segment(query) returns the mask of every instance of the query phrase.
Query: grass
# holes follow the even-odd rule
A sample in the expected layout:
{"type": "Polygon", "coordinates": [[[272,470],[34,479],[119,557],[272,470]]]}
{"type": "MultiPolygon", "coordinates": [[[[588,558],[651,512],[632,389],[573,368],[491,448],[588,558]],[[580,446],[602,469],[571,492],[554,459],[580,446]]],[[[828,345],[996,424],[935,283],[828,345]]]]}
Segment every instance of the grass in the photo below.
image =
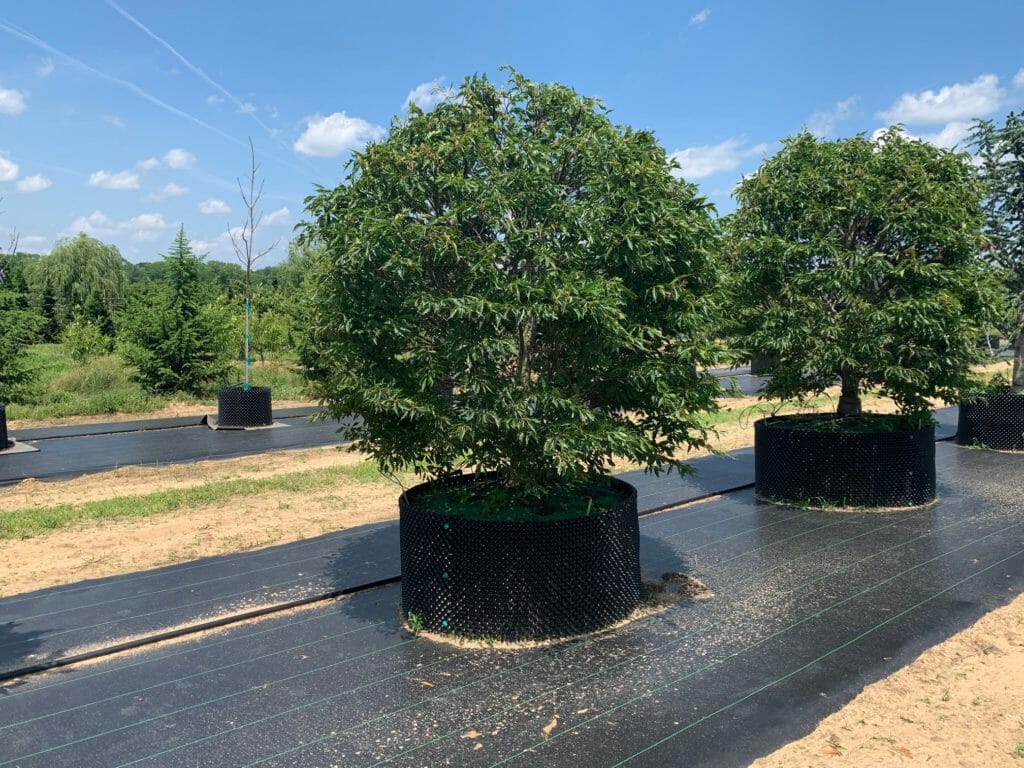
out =
{"type": "MultiPolygon", "coordinates": [[[[147,393],[141,385],[131,379],[131,368],[116,354],[104,355],[77,362],[69,355],[61,344],[39,344],[29,348],[30,365],[39,373],[34,395],[28,401],[8,403],[8,419],[30,420],[124,413],[146,413],[160,409],[171,399],[183,402],[216,404],[216,395],[198,397],[181,393],[168,397],[147,393]]],[[[304,399],[308,397],[306,384],[293,361],[285,359],[253,364],[252,373],[253,383],[260,386],[271,386],[274,399],[285,400],[304,399]]],[[[233,364],[230,382],[241,382],[244,376],[242,362],[233,364]]]]}
{"type": "Polygon", "coordinates": [[[312,493],[335,485],[341,478],[358,483],[391,482],[377,471],[376,465],[369,461],[350,466],[332,467],[264,478],[217,481],[190,488],[162,491],[146,495],[115,498],[75,504],[65,504],[42,508],[27,508],[0,513],[0,540],[29,538],[80,523],[92,524],[128,519],[139,519],[175,511],[194,509],[213,504],[224,504],[236,498],[259,495],[271,492],[312,493]]]}

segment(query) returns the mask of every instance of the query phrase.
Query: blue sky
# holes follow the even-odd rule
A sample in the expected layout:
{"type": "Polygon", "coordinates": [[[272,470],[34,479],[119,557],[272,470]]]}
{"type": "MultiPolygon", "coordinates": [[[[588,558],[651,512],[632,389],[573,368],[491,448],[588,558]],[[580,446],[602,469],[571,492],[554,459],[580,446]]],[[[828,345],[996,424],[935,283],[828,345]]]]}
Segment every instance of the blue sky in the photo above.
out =
{"type": "Polygon", "coordinates": [[[217,259],[233,260],[228,231],[243,221],[236,178],[248,173],[248,136],[253,139],[265,184],[263,225],[257,234],[257,247],[281,241],[266,263],[277,262],[315,184],[337,184],[347,153],[380,136],[411,97],[428,106],[436,89],[479,71],[500,78],[497,67],[509,63],[534,80],[558,81],[605,100],[617,122],[651,130],[721,211],[729,211],[733,184],[777,148],[779,139],[806,127],[823,136],[840,138],[900,121],[911,134],[948,147],[962,140],[969,120],[1024,108],[1024,4],[1013,0],[981,2],[804,2],[540,2],[377,3],[156,0],[21,0],[0,5],[0,245],[16,227],[24,251],[47,252],[57,238],[83,231],[117,246],[131,262],[160,258],[181,223],[198,249],[217,259]]]}

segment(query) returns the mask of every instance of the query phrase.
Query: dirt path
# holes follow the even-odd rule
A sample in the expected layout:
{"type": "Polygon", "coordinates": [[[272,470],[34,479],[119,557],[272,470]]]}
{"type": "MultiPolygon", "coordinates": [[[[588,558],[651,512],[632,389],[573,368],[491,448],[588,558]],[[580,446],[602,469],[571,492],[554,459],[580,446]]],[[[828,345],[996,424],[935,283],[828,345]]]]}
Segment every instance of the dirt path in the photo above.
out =
{"type": "Polygon", "coordinates": [[[1024,594],[1006,606],[981,618],[975,625],[923,653],[917,660],[885,679],[866,687],[851,703],[822,721],[812,734],[752,763],[752,768],[835,768],[839,766],[890,768],[925,765],[943,768],[1021,768],[1024,764],[1024,594]]]}

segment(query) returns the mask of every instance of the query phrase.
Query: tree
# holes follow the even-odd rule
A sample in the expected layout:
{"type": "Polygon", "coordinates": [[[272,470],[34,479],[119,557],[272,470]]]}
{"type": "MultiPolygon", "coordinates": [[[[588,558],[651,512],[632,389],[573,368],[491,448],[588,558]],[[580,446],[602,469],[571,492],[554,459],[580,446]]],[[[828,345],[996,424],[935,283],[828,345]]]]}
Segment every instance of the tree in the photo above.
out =
{"type": "Polygon", "coordinates": [[[29,364],[27,356],[28,346],[37,340],[36,336],[42,324],[42,320],[37,314],[22,307],[21,294],[16,290],[12,278],[11,261],[17,251],[18,240],[17,231],[13,230],[10,239],[10,243],[6,253],[0,250],[0,404],[20,399],[35,379],[35,372],[29,364]]]}
{"type": "Polygon", "coordinates": [[[142,288],[133,298],[125,317],[120,338],[122,352],[129,363],[138,368],[138,380],[150,390],[165,393],[181,391],[200,395],[228,375],[232,341],[230,331],[216,314],[203,304],[199,273],[202,257],[194,254],[182,226],[169,253],[164,256],[166,282],[142,288]]]}
{"type": "Polygon", "coordinates": [[[838,141],[820,141],[806,132],[785,140],[782,150],[736,188],[739,206],[731,224],[738,277],[733,291],[740,346],[751,352],[777,358],[765,395],[790,399],[819,394],[841,379],[840,416],[859,415],[863,391],[877,387],[907,414],[925,415],[932,397],[953,401],[960,389],[970,385],[969,365],[977,360],[976,342],[999,303],[995,273],[977,256],[981,238],[981,189],[968,158],[906,137],[895,127],[873,140],[862,136],[838,141]]]}
{"type": "Polygon", "coordinates": [[[1007,116],[1003,126],[998,128],[992,121],[976,121],[972,139],[980,161],[980,176],[987,189],[983,206],[985,214],[985,232],[991,244],[991,258],[1006,271],[1007,278],[1006,285],[1011,298],[1010,307],[1006,325],[1014,352],[1011,386],[1019,392],[1024,392],[1024,112],[1011,112],[1007,116]]]}
{"type": "Polygon", "coordinates": [[[33,267],[30,281],[37,308],[42,310],[48,321],[47,335],[56,339],[72,320],[77,318],[96,324],[104,335],[113,336],[116,329],[117,316],[124,305],[127,291],[127,264],[115,246],[105,244],[82,233],[75,238],[59,240],[51,252],[39,260],[33,267]]]}
{"type": "Polygon", "coordinates": [[[243,344],[244,348],[244,385],[247,390],[251,385],[251,354],[250,347],[252,340],[251,331],[253,290],[252,279],[254,265],[272,251],[278,245],[277,241],[267,248],[259,250],[254,247],[255,233],[262,220],[262,211],[258,209],[263,193],[263,180],[257,186],[256,181],[260,165],[256,164],[253,144],[250,138],[250,170],[247,192],[242,181],[238,179],[239,190],[246,212],[246,217],[241,227],[229,231],[232,244],[238,259],[245,269],[245,312],[243,344]]]}
{"type": "Polygon", "coordinates": [[[619,456],[649,469],[685,466],[674,457],[679,449],[704,445],[706,436],[699,412],[715,407],[717,381],[697,368],[716,359],[709,332],[716,309],[711,298],[718,278],[716,229],[708,205],[692,185],[674,176],[666,154],[650,133],[614,125],[602,104],[557,84],[537,84],[512,71],[501,88],[478,76],[467,79],[456,97],[426,113],[412,105],[407,120],[395,118],[387,141],[370,145],[350,161],[346,183],[306,199],[312,221],[304,229],[305,240],[323,248],[314,298],[312,378],[334,417],[362,416],[352,433],[357,449],[371,452],[385,472],[410,467],[421,475],[436,476],[466,467],[495,472],[513,497],[537,499],[559,486],[590,481],[619,456]]]}

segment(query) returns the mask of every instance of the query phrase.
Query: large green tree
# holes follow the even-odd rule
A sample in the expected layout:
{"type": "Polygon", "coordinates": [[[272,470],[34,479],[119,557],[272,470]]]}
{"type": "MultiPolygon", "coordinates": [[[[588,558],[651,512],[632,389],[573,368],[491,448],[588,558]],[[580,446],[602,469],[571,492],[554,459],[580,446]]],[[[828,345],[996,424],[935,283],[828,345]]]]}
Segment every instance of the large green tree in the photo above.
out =
{"type": "Polygon", "coordinates": [[[10,255],[0,252],[0,404],[22,399],[35,379],[35,375],[27,356],[27,347],[37,339],[37,334],[42,325],[42,317],[24,307],[23,296],[16,288],[11,278],[10,255]]]}
{"type": "Polygon", "coordinates": [[[32,265],[29,281],[35,305],[47,318],[47,335],[55,339],[75,318],[95,324],[107,337],[115,333],[117,317],[126,300],[128,265],[115,246],[106,244],[82,233],[73,238],[65,238],[58,241],[51,252],[32,265]]]}
{"type": "Polygon", "coordinates": [[[841,416],[861,413],[861,394],[872,387],[894,400],[904,413],[925,414],[933,397],[951,400],[970,383],[969,365],[977,359],[976,341],[997,312],[999,293],[994,271],[978,257],[983,219],[980,206],[982,190],[969,158],[908,138],[896,127],[872,140],[864,136],[824,142],[805,132],[785,140],[782,149],[737,187],[738,209],[731,222],[737,278],[733,287],[736,343],[750,352],[777,358],[765,394],[788,399],[821,393],[840,379],[842,390],[837,410],[841,416]]]}
{"type": "Polygon", "coordinates": [[[974,128],[973,139],[980,163],[980,175],[987,188],[984,204],[985,220],[985,232],[991,244],[991,256],[997,264],[1006,270],[1007,286],[1011,299],[1006,326],[1015,351],[1012,374],[1012,386],[1018,391],[1024,392],[1024,112],[1010,112],[1001,127],[991,121],[977,121],[974,128]]]}
{"type": "Polygon", "coordinates": [[[203,302],[199,273],[202,258],[193,251],[182,226],[164,262],[163,282],[141,288],[133,298],[125,315],[120,334],[121,350],[128,362],[137,368],[139,381],[151,391],[202,394],[227,377],[232,350],[232,334],[223,317],[203,302]]]}
{"type": "Polygon", "coordinates": [[[371,452],[385,471],[408,467],[430,477],[463,467],[496,471],[510,493],[521,498],[542,496],[555,486],[580,482],[604,471],[617,456],[650,469],[681,465],[674,457],[681,448],[705,444],[700,412],[714,407],[718,383],[699,369],[716,358],[709,331],[713,322],[717,235],[708,205],[692,185],[676,177],[664,151],[650,133],[614,125],[602,104],[560,85],[532,83],[513,71],[500,87],[479,76],[468,78],[454,97],[426,113],[411,105],[409,118],[393,121],[388,139],[354,155],[345,183],[308,198],[307,239],[323,248],[315,297],[313,378],[335,417],[357,413],[363,418],[352,433],[357,448],[371,452]]]}

